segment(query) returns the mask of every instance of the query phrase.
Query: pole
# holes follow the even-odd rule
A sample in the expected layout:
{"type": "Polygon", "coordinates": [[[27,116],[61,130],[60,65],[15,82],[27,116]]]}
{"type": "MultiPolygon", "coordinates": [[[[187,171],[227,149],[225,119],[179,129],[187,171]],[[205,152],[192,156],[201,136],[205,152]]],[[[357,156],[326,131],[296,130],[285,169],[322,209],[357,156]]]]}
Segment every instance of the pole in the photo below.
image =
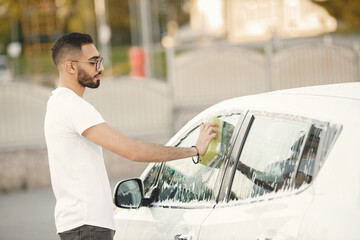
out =
{"type": "Polygon", "coordinates": [[[111,30],[108,23],[107,12],[107,0],[94,0],[95,12],[96,13],[97,29],[99,44],[100,53],[104,59],[104,65],[110,69],[108,71],[110,75],[112,74],[111,69],[111,36],[111,30]]]}

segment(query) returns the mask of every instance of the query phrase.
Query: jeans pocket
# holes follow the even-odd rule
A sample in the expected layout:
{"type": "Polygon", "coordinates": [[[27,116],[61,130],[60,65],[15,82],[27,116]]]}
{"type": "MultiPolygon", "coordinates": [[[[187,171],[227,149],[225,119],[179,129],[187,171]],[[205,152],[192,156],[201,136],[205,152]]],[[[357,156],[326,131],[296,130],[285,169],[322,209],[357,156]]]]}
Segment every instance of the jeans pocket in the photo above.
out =
{"type": "Polygon", "coordinates": [[[59,234],[61,240],[80,240],[80,233],[81,235],[80,230],[81,232],[80,228],[82,227],[77,227],[79,228],[76,228],[60,233],[59,234]]]}
{"type": "Polygon", "coordinates": [[[98,240],[113,240],[114,235],[115,233],[115,231],[107,228],[97,227],[95,229],[95,239],[98,240]]]}

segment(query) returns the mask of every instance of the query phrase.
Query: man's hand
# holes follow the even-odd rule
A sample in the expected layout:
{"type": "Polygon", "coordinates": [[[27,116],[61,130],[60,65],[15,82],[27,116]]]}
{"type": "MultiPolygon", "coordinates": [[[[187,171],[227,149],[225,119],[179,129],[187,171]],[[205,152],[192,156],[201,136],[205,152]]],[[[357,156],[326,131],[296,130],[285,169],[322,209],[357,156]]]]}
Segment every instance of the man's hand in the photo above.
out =
{"type": "Polygon", "coordinates": [[[211,122],[208,122],[200,126],[200,133],[197,142],[196,141],[196,146],[199,152],[199,155],[202,156],[205,154],[209,144],[212,139],[217,139],[218,129],[219,126],[215,123],[211,122]]]}

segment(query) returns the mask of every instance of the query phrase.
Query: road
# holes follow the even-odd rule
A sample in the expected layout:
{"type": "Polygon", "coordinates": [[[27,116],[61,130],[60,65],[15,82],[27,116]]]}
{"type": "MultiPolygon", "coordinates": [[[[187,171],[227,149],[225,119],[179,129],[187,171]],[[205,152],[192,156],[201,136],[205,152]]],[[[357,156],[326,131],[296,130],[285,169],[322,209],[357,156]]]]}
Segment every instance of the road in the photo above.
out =
{"type": "MultiPolygon", "coordinates": [[[[56,231],[53,214],[54,214],[55,200],[51,187],[27,191],[21,191],[4,194],[5,193],[0,194],[0,240],[59,240],[56,231]]],[[[118,180],[111,180],[111,188],[113,189],[118,180]]]]}

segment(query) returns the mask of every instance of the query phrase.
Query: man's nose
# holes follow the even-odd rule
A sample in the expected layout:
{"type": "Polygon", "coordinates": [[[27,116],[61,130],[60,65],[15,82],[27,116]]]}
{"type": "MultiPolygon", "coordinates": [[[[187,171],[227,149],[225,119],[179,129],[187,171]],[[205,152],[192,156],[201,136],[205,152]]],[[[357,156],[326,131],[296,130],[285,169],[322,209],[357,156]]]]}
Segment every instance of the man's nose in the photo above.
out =
{"type": "Polygon", "coordinates": [[[104,65],[102,61],[100,64],[100,66],[98,70],[98,72],[100,72],[104,71],[104,65]]]}

